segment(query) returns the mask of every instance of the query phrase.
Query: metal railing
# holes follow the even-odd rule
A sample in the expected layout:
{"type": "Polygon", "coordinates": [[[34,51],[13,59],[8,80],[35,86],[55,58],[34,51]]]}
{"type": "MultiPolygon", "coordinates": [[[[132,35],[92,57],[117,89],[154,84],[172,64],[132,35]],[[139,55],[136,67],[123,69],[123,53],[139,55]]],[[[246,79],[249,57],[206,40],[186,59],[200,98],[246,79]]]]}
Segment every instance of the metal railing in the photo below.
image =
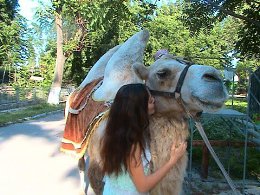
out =
{"type": "Polygon", "coordinates": [[[5,88],[0,88],[0,105],[7,104],[17,103],[26,102],[30,102],[35,101],[33,102],[40,101],[45,101],[47,98],[48,93],[48,89],[38,88],[26,89],[22,89],[20,88],[16,89],[9,87],[5,88]]]}

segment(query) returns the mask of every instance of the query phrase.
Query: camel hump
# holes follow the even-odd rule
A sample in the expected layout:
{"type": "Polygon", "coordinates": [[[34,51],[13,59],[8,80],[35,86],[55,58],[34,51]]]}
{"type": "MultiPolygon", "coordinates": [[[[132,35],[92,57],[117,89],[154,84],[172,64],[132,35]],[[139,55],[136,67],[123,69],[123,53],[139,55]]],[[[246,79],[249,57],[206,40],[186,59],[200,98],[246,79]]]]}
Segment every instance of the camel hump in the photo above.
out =
{"type": "Polygon", "coordinates": [[[112,56],[120,47],[120,45],[118,45],[116,46],[105,53],[94,65],[88,73],[84,80],[83,81],[80,85],[79,88],[81,89],[85,87],[86,85],[94,80],[104,76],[105,69],[108,62],[112,56]]]}
{"type": "Polygon", "coordinates": [[[142,30],[131,37],[118,48],[116,52],[110,58],[106,65],[104,73],[104,79],[103,83],[95,92],[93,96],[96,100],[101,101],[105,101],[113,99],[116,93],[121,86],[130,83],[139,83],[143,81],[135,74],[133,68],[133,64],[138,63],[143,63],[144,51],[148,41],[149,37],[149,30],[142,30]]]}

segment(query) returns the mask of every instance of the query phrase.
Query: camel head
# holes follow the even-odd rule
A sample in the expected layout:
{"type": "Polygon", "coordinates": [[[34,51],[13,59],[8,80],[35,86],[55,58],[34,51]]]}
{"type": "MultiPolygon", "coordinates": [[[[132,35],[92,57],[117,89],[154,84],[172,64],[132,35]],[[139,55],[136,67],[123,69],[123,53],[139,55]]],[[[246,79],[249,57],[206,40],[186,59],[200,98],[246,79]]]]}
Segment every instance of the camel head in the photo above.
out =
{"type": "MultiPolygon", "coordinates": [[[[193,114],[203,111],[210,112],[215,111],[221,108],[228,97],[227,91],[223,83],[222,78],[218,70],[210,66],[200,65],[194,64],[189,67],[186,75],[183,82],[180,93],[182,98],[183,106],[176,102],[176,99],[172,97],[160,96],[155,95],[156,101],[156,107],[157,113],[163,114],[164,113],[168,115],[170,114],[179,116],[183,111],[184,107],[188,110],[193,114]]],[[[134,67],[136,73],[141,79],[146,80],[146,83],[149,88],[156,91],[173,92],[175,91],[178,81],[180,77],[181,73],[187,65],[185,62],[178,60],[171,55],[165,55],[153,63],[150,67],[146,67],[141,64],[135,64],[134,67]]]]}

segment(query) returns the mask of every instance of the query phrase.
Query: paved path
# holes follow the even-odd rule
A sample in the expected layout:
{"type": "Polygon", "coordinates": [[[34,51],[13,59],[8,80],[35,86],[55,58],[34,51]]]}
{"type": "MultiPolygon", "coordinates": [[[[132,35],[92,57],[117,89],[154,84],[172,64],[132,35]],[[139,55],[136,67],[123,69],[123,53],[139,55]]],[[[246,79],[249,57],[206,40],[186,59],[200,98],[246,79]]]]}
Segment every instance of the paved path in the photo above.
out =
{"type": "Polygon", "coordinates": [[[60,139],[62,135],[64,124],[63,113],[57,113],[59,114],[50,115],[44,118],[11,125],[0,128],[0,195],[79,195],[79,175],[77,169],[77,161],[72,157],[59,152],[60,139]]]}

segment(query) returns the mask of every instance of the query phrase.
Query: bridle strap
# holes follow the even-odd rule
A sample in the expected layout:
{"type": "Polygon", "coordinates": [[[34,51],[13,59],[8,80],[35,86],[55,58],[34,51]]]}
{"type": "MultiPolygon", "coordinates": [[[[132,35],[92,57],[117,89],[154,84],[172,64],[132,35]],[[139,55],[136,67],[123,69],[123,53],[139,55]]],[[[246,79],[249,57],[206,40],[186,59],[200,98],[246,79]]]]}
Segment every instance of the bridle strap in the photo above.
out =
{"type": "Polygon", "coordinates": [[[169,92],[153,90],[149,89],[149,91],[150,91],[152,95],[158,96],[162,96],[166,97],[173,98],[177,99],[181,97],[181,89],[184,82],[184,80],[188,70],[191,66],[191,64],[190,64],[186,65],[186,66],[181,73],[181,74],[177,83],[176,88],[174,92],[169,92]]]}
{"type": "MultiPolygon", "coordinates": [[[[191,66],[192,65],[188,65],[182,70],[184,71],[182,71],[177,84],[176,88],[174,92],[174,93],[179,95],[177,96],[180,96],[182,86],[184,82],[184,80],[188,70],[191,66]]],[[[176,95],[174,96],[176,97],[176,95]]]]}
{"type": "Polygon", "coordinates": [[[149,89],[150,93],[155,96],[163,96],[171,98],[175,98],[175,93],[171,92],[159,91],[149,89]]]}

